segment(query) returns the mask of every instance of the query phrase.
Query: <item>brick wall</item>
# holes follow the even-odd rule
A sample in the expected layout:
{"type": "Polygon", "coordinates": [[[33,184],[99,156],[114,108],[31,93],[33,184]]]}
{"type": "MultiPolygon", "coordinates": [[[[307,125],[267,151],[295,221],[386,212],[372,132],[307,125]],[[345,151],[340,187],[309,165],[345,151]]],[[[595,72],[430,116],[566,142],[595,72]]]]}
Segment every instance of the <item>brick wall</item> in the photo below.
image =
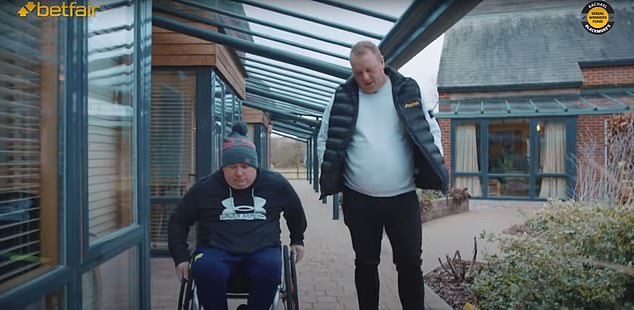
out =
{"type": "Polygon", "coordinates": [[[599,87],[597,86],[606,87],[613,87],[630,86],[634,85],[634,65],[623,65],[621,66],[613,66],[591,67],[582,67],[581,69],[584,76],[584,81],[582,87],[599,87]]]}
{"type": "Polygon", "coordinates": [[[610,115],[583,115],[577,117],[576,148],[576,155],[578,159],[577,166],[577,186],[579,186],[579,182],[583,179],[581,172],[584,168],[588,168],[590,164],[587,160],[580,160],[584,153],[588,153],[593,162],[603,167],[605,159],[605,126],[606,120],[612,116],[610,115]]]}
{"type": "Polygon", "coordinates": [[[441,130],[441,139],[443,148],[445,163],[451,175],[451,119],[437,119],[441,130]]]}
{"type": "Polygon", "coordinates": [[[605,121],[611,117],[610,115],[583,115],[577,117],[577,141],[576,152],[579,153],[581,148],[586,145],[594,144],[595,158],[598,162],[603,163],[604,159],[605,127],[605,121]]]}

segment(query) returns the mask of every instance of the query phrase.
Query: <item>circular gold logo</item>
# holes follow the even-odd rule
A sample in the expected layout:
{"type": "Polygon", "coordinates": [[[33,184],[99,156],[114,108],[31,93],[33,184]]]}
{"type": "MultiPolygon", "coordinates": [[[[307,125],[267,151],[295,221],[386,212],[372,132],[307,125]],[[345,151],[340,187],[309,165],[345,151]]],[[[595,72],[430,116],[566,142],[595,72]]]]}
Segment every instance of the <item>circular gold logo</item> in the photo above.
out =
{"type": "Polygon", "coordinates": [[[582,11],[582,24],[584,28],[589,32],[593,34],[601,34],[605,33],[611,29],[614,23],[613,19],[614,17],[614,12],[611,6],[607,2],[601,1],[593,1],[585,5],[582,11]]]}

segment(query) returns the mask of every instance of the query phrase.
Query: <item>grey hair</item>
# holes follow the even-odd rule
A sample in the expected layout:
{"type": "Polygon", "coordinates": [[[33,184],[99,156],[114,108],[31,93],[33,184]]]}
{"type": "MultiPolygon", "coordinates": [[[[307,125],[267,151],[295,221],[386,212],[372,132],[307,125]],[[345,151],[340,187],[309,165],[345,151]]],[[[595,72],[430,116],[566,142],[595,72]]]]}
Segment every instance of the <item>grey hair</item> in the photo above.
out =
{"type": "Polygon", "coordinates": [[[374,43],[370,41],[364,40],[365,41],[360,41],[354,44],[351,49],[350,54],[350,58],[352,58],[352,56],[359,56],[364,54],[369,51],[373,53],[378,57],[382,57],[382,55],[378,47],[374,43]]]}

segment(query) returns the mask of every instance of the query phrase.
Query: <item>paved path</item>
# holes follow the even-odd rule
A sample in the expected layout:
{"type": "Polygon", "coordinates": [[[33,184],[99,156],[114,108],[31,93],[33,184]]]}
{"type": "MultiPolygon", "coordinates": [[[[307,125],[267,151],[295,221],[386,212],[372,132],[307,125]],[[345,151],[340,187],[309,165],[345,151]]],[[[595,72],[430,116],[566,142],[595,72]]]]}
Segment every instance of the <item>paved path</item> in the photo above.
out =
{"type": "MultiPolygon", "coordinates": [[[[312,185],[304,181],[291,181],[303,201],[308,220],[308,227],[305,241],[306,247],[304,260],[297,265],[301,310],[345,310],[358,309],[353,277],[354,269],[354,256],[348,231],[342,220],[332,220],[332,203],[324,204],[317,200],[318,196],[312,189],[312,185]]],[[[531,212],[535,207],[499,206],[491,207],[479,206],[466,213],[436,220],[423,224],[423,271],[426,272],[438,266],[437,258],[459,250],[463,256],[469,256],[473,247],[473,237],[483,231],[498,232],[509,226],[522,220],[521,211],[531,212]]],[[[152,309],[175,309],[178,296],[178,284],[175,278],[171,259],[163,258],[154,258],[152,262],[152,309]]],[[[380,305],[382,310],[401,309],[398,297],[396,271],[392,262],[390,246],[386,236],[383,241],[382,261],[380,265],[381,288],[380,305]]],[[[426,309],[447,309],[447,305],[429,291],[426,294],[426,309]]],[[[479,252],[496,250],[491,245],[480,244],[479,252]]],[[[289,240],[284,233],[283,241],[289,240]]],[[[287,230],[283,222],[283,231],[287,230]]],[[[234,308],[236,303],[230,303],[234,308]]]]}

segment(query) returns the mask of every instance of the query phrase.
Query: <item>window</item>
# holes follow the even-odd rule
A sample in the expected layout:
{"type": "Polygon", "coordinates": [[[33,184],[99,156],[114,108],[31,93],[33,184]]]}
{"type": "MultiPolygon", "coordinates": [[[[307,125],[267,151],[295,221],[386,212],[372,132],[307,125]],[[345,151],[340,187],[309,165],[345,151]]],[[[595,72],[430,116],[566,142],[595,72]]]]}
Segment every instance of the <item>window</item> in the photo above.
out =
{"type": "MultiPolygon", "coordinates": [[[[477,173],[481,171],[480,154],[481,147],[480,138],[480,124],[461,124],[456,126],[455,137],[456,152],[455,161],[455,166],[456,172],[465,173],[477,173]]],[[[454,187],[462,189],[467,188],[468,192],[473,196],[482,196],[481,185],[481,177],[472,175],[462,175],[456,177],[454,187]]]]}
{"type": "Polygon", "coordinates": [[[212,132],[213,138],[212,140],[216,142],[216,146],[212,148],[213,158],[218,159],[215,163],[212,163],[212,171],[219,169],[222,155],[223,139],[225,134],[224,131],[224,94],[225,86],[220,77],[216,74],[214,74],[213,85],[212,87],[213,91],[213,105],[212,110],[213,116],[212,121],[213,127],[212,132]]]}
{"type": "Polygon", "coordinates": [[[150,143],[150,195],[152,199],[151,210],[151,216],[150,245],[153,250],[167,250],[167,233],[169,216],[187,190],[195,181],[195,159],[196,153],[195,136],[195,121],[196,77],[195,70],[162,70],[155,68],[152,74],[152,89],[150,143]]]}
{"type": "Polygon", "coordinates": [[[574,119],[568,118],[525,119],[508,118],[472,121],[454,121],[452,140],[453,150],[452,167],[455,188],[467,188],[473,197],[499,197],[542,198],[567,198],[567,186],[570,178],[569,173],[572,163],[566,159],[574,152],[574,145],[569,142],[568,125],[573,125],[574,119]]]}
{"type": "Polygon", "coordinates": [[[234,120],[237,121],[241,121],[242,119],[242,100],[237,96],[235,96],[234,113],[234,120]]]}
{"type": "Polygon", "coordinates": [[[527,119],[514,119],[512,120],[499,120],[491,121],[489,125],[488,153],[488,170],[489,174],[488,185],[490,196],[504,196],[529,197],[529,164],[530,158],[529,149],[529,123],[527,119]]]}
{"type": "Polygon", "coordinates": [[[139,282],[140,274],[138,268],[138,251],[135,246],[91,270],[83,274],[81,282],[82,292],[82,309],[139,309],[139,282]]]}
{"type": "Polygon", "coordinates": [[[150,193],[152,197],[181,197],[194,181],[195,165],[195,121],[196,77],[194,71],[177,71],[173,70],[165,71],[155,70],[152,77],[151,129],[150,138],[150,168],[151,188],[150,193]]]}
{"type": "Polygon", "coordinates": [[[230,134],[232,130],[232,127],[234,123],[234,96],[232,92],[228,86],[225,90],[224,102],[225,126],[226,135],[230,134]]]}
{"type": "Polygon", "coordinates": [[[488,141],[489,145],[489,173],[528,173],[529,152],[529,127],[528,120],[500,120],[498,121],[491,121],[489,127],[489,137],[488,141]]]}
{"type": "MultiPolygon", "coordinates": [[[[88,24],[88,189],[88,213],[89,221],[88,234],[91,242],[110,233],[133,223],[135,202],[133,192],[135,185],[135,124],[135,95],[134,4],[130,2],[117,2],[104,10],[96,12],[95,16],[87,20],[88,24]]],[[[108,2],[104,1],[95,4],[107,7],[108,2]]]]}
{"type": "Polygon", "coordinates": [[[24,19],[16,15],[22,4],[4,2],[0,4],[0,51],[0,289],[7,285],[9,281],[18,277],[28,278],[58,263],[58,195],[59,189],[57,181],[58,175],[59,144],[58,127],[61,123],[59,116],[59,91],[65,78],[59,67],[59,57],[64,54],[64,42],[58,35],[58,20],[51,18],[24,19]]]}
{"type": "Polygon", "coordinates": [[[539,176],[537,180],[537,193],[540,198],[566,198],[566,192],[566,125],[564,121],[551,120],[539,122],[536,126],[536,130],[538,134],[538,151],[537,151],[539,167],[539,176]]]}
{"type": "Polygon", "coordinates": [[[41,299],[26,306],[23,310],[55,310],[64,309],[64,301],[63,297],[64,295],[62,290],[57,292],[46,296],[41,299]]]}

